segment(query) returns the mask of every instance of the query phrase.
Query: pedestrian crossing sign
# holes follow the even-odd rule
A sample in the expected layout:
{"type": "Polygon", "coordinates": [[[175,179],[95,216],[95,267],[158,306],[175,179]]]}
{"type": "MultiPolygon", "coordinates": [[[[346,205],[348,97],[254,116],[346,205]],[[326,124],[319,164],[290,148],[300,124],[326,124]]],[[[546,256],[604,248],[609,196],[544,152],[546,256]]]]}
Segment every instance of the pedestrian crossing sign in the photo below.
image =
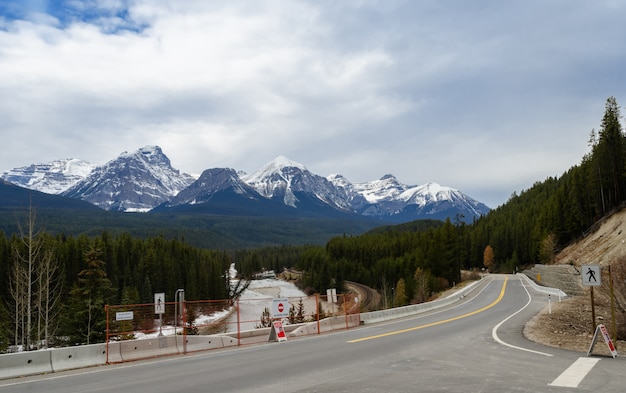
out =
{"type": "Polygon", "coordinates": [[[581,276],[582,274],[582,282],[583,286],[601,286],[601,271],[599,265],[582,265],[581,276]]]}

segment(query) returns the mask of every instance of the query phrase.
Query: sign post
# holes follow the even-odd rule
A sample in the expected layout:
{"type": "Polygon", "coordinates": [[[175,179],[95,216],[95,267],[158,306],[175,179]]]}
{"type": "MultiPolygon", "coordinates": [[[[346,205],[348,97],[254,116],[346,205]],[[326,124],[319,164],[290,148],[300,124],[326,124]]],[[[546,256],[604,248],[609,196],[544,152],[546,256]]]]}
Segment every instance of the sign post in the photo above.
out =
{"type": "Polygon", "coordinates": [[[596,331],[596,320],[595,311],[594,296],[594,292],[593,287],[601,285],[601,271],[599,265],[582,265],[582,282],[583,286],[590,286],[591,307],[592,311],[592,332],[596,331]]]}

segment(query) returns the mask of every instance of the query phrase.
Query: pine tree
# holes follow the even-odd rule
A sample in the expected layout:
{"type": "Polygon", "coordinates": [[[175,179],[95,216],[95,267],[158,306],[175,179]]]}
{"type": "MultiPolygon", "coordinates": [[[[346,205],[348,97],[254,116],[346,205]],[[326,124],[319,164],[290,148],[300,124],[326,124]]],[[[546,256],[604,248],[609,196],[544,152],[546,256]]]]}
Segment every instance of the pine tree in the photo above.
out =
{"type": "Polygon", "coordinates": [[[257,328],[263,328],[270,327],[272,324],[272,320],[269,309],[268,307],[265,307],[264,310],[261,315],[260,319],[259,324],[256,325],[257,328]]]}
{"type": "Polygon", "coordinates": [[[301,297],[298,303],[295,318],[295,323],[301,323],[305,322],[306,317],[304,304],[302,300],[302,298],[301,297]]]}
{"type": "Polygon", "coordinates": [[[620,109],[614,97],[609,97],[606,102],[605,111],[598,136],[598,142],[595,146],[593,154],[599,176],[602,195],[602,201],[605,209],[603,213],[618,205],[626,195],[626,185],[624,181],[625,163],[624,157],[626,146],[625,138],[623,134],[620,122],[620,109]]]}
{"type": "Polygon", "coordinates": [[[70,292],[70,309],[67,314],[69,322],[66,326],[71,336],[70,343],[91,343],[104,341],[106,324],[106,317],[104,307],[111,293],[111,285],[105,270],[106,263],[101,260],[101,251],[92,247],[84,256],[86,266],[78,275],[77,281],[73,286],[70,292]]]}

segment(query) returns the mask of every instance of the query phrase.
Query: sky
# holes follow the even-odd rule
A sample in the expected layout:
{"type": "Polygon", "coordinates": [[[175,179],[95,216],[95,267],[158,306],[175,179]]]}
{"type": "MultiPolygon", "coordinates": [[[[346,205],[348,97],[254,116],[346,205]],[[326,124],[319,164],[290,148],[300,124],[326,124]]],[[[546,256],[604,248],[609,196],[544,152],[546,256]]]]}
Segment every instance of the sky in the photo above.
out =
{"type": "Polygon", "coordinates": [[[626,1],[614,0],[379,0],[85,0],[1,0],[0,9],[0,171],[63,158],[77,158],[99,165],[148,145],[159,145],[177,170],[196,175],[209,168],[228,167],[252,173],[280,155],[305,165],[311,172],[324,176],[338,172],[353,182],[371,181],[390,173],[410,186],[433,182],[459,190],[493,208],[505,203],[514,192],[518,193],[551,176],[560,176],[587,155],[590,130],[599,130],[607,98],[614,96],[619,104],[626,102],[626,1]]]}

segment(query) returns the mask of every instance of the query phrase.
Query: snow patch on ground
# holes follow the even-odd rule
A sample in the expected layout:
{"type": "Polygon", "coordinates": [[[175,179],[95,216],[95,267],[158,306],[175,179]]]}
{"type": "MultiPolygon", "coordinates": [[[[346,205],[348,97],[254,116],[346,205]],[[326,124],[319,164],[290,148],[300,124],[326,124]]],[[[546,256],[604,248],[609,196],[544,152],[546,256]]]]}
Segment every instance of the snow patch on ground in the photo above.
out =
{"type": "MultiPolygon", "coordinates": [[[[249,287],[243,292],[240,298],[239,318],[241,331],[255,329],[265,308],[271,309],[273,298],[295,298],[299,297],[306,298],[307,295],[290,282],[274,279],[251,280],[249,287]]],[[[224,310],[210,315],[204,315],[198,316],[195,320],[195,324],[199,326],[212,324],[224,320],[226,323],[226,332],[237,332],[237,313],[231,313],[231,310],[224,310]]],[[[135,332],[135,339],[141,339],[154,338],[160,335],[166,336],[171,335],[180,334],[182,329],[167,325],[152,333],[135,332]]],[[[237,271],[231,266],[231,277],[236,277],[237,271]]]]}

